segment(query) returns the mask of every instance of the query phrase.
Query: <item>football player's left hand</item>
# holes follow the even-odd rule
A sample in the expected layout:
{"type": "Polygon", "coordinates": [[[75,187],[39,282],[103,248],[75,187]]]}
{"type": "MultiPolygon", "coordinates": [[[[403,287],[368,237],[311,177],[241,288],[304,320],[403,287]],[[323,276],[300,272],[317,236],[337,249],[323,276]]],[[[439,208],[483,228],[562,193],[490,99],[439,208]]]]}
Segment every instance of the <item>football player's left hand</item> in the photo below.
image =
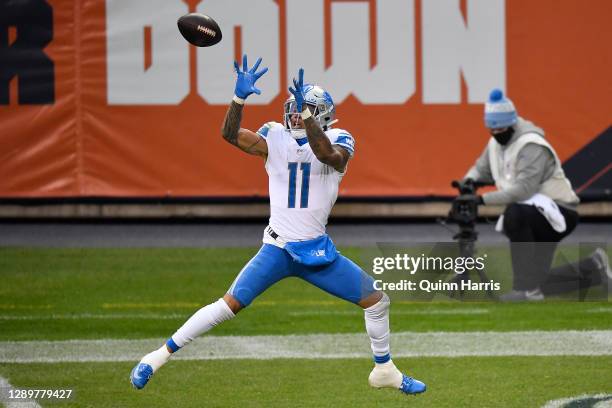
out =
{"type": "Polygon", "coordinates": [[[290,87],[288,88],[289,92],[293,95],[295,99],[298,112],[302,112],[304,103],[303,85],[304,69],[300,67],[299,71],[298,80],[293,77],[293,82],[294,88],[290,87]]]}

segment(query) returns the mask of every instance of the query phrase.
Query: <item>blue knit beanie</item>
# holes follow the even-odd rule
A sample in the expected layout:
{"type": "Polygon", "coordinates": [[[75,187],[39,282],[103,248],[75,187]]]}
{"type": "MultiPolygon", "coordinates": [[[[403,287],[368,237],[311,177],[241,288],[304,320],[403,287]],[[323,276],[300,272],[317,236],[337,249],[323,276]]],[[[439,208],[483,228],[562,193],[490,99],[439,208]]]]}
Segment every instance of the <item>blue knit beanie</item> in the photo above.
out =
{"type": "Polygon", "coordinates": [[[484,119],[486,128],[495,129],[509,127],[517,123],[517,113],[513,103],[510,99],[504,96],[503,92],[499,89],[495,89],[490,92],[489,99],[485,104],[485,110],[484,119]]]}

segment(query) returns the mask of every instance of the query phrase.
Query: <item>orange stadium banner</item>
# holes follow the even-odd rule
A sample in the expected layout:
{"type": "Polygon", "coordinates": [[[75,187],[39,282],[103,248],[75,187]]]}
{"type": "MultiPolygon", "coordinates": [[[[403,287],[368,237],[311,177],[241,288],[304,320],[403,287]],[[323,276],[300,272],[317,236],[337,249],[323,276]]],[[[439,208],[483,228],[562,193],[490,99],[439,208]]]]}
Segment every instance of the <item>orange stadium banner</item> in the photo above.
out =
{"type": "Polygon", "coordinates": [[[452,195],[449,180],[463,176],[489,139],[483,125],[483,104],[492,88],[503,88],[513,100],[520,116],[530,119],[546,130],[578,192],[609,197],[611,185],[612,41],[611,0],[308,0],[24,0],[0,2],[0,198],[117,197],[267,197],[267,180],[261,159],[243,154],[220,138],[220,127],[234,88],[233,60],[245,52],[254,60],[259,55],[270,70],[258,83],[263,95],[248,98],[242,126],[255,130],[268,121],[282,121],[283,104],[291,78],[304,66],[306,81],[323,85],[336,100],[338,125],[356,137],[356,152],[340,191],[342,197],[414,197],[452,195]],[[212,15],[223,31],[223,40],[212,48],[194,48],[179,35],[176,19],[190,11],[212,15]]]}

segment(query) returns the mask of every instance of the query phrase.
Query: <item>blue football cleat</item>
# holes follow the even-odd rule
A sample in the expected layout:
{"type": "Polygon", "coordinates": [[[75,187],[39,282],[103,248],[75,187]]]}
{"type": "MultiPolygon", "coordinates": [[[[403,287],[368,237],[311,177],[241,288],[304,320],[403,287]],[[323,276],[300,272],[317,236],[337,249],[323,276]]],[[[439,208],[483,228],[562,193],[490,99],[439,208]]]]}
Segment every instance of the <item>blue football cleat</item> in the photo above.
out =
{"type": "Polygon", "coordinates": [[[148,364],[142,363],[138,363],[133,369],[130,376],[130,382],[136,389],[140,389],[144,388],[153,374],[153,368],[148,364]]]}
{"type": "Polygon", "coordinates": [[[426,385],[422,382],[418,380],[408,376],[404,374],[403,377],[402,383],[399,390],[407,394],[417,394],[422,393],[426,391],[426,385]]]}

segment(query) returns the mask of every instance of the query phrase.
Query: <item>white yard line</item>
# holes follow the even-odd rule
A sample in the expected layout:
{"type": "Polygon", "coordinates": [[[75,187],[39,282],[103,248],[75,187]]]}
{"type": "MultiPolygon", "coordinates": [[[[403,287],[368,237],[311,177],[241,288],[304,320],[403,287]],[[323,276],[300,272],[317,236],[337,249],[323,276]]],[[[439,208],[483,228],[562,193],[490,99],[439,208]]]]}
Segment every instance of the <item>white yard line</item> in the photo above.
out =
{"type": "Polygon", "coordinates": [[[3,403],[6,408],[41,408],[41,406],[33,400],[29,399],[9,400],[9,392],[16,389],[8,382],[8,380],[0,376],[0,403],[3,403]]]}
{"type": "Polygon", "coordinates": [[[542,408],[553,408],[576,407],[608,408],[612,406],[612,394],[605,394],[585,394],[573,397],[563,398],[547,402],[542,408]]]}
{"type": "MultiPolygon", "coordinates": [[[[397,357],[451,357],[474,356],[592,356],[612,355],[612,330],[595,331],[535,331],[513,332],[428,332],[424,333],[392,332],[392,356],[397,357]]],[[[204,336],[176,354],[175,358],[185,360],[301,358],[311,359],[330,358],[371,358],[369,339],[365,333],[343,334],[272,335],[258,336],[204,336]]],[[[146,353],[160,346],[165,340],[161,339],[119,339],[50,341],[18,341],[0,342],[0,363],[137,361],[146,353]]]]}

